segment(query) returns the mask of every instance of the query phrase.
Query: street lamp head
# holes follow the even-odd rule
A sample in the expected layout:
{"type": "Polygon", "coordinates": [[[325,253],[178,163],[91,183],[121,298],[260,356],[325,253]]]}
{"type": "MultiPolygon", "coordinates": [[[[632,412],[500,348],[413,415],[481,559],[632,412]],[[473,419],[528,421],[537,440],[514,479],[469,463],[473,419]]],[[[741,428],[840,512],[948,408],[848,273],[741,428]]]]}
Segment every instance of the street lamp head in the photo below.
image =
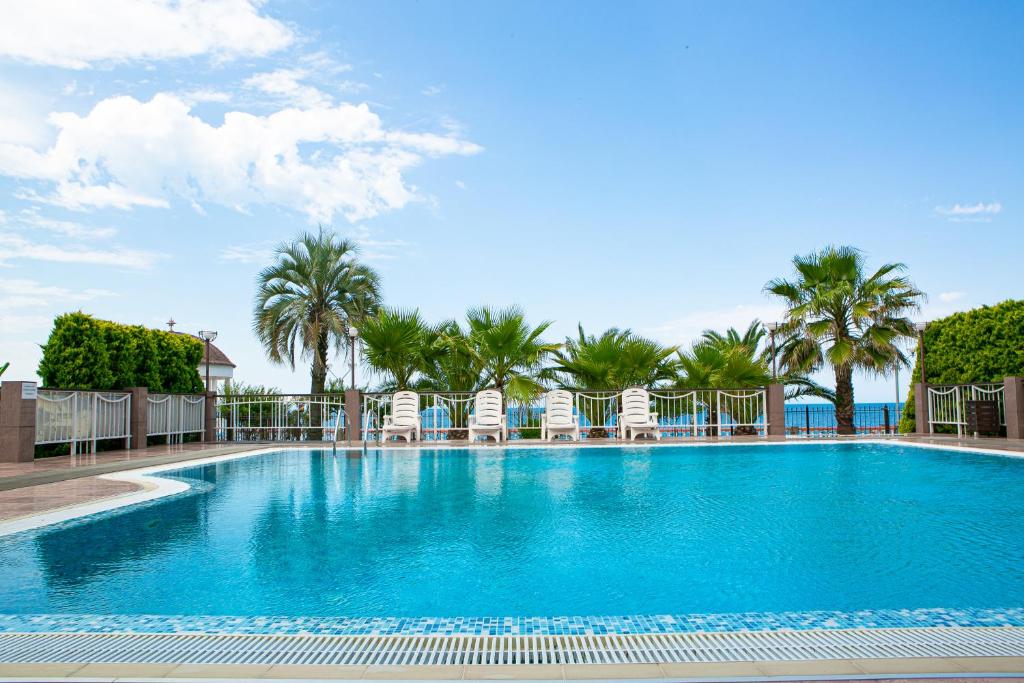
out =
{"type": "Polygon", "coordinates": [[[778,322],[770,322],[765,324],[765,326],[769,332],[774,332],[778,330],[779,324],[778,322]]]}
{"type": "Polygon", "coordinates": [[[217,338],[218,334],[216,331],[200,330],[198,333],[199,338],[206,342],[212,342],[217,338]]]}
{"type": "Polygon", "coordinates": [[[926,321],[916,322],[915,327],[919,333],[923,333],[925,331],[928,324],[926,321]]]}
{"type": "Polygon", "coordinates": [[[359,333],[358,329],[353,326],[349,326],[347,332],[349,337],[354,340],[358,337],[359,333]]]}

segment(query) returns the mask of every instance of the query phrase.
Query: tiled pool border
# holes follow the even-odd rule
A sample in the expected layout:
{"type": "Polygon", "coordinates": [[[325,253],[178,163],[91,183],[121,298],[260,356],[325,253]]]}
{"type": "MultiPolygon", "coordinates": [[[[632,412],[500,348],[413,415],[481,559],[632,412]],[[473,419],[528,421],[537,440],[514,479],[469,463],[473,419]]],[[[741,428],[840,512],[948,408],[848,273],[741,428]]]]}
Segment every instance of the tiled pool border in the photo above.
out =
{"type": "Polygon", "coordinates": [[[1024,608],[988,609],[933,609],[753,613],[586,617],[484,617],[418,618],[263,617],[131,615],[36,615],[0,614],[0,633],[83,633],[291,635],[388,636],[466,636],[657,634],[912,628],[930,628],[1024,627],[1024,608]]]}
{"type": "MultiPolygon", "coordinates": [[[[712,614],[585,617],[406,617],[359,618],[333,617],[264,617],[132,615],[40,615],[0,614],[0,633],[206,633],[250,635],[495,635],[565,635],[650,634],[954,627],[1024,627],[1024,608],[986,609],[921,609],[712,614]]],[[[114,514],[126,506],[155,504],[163,497],[188,494],[195,489],[178,480],[154,475],[280,451],[304,450],[310,447],[272,445],[230,454],[113,473],[104,477],[139,483],[145,489],[137,493],[0,523],[0,536],[73,523],[105,513],[114,514]]],[[[843,443],[894,445],[1024,458],[1022,453],[964,446],[875,439],[856,440],[822,439],[732,443],[714,442],[646,444],[590,444],[587,448],[721,447],[795,445],[821,445],[843,443]]],[[[376,446],[374,450],[404,451],[435,450],[438,445],[407,448],[376,446]]],[[[497,450],[495,446],[441,446],[447,450],[497,450]]],[[[532,448],[536,445],[519,444],[496,447],[502,449],[532,448]]]]}

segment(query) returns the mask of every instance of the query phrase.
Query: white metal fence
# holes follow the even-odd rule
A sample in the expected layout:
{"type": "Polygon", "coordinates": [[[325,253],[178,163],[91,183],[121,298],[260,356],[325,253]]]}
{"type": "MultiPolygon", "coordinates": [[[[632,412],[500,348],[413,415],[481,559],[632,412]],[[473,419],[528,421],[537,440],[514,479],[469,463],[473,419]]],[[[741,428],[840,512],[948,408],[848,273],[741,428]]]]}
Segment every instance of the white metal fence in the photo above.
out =
{"type": "Polygon", "coordinates": [[[205,409],[205,396],[184,394],[148,394],[147,437],[158,436],[165,436],[168,443],[181,443],[185,434],[200,433],[204,431],[205,409]]]}
{"type": "Polygon", "coordinates": [[[998,407],[999,421],[1002,427],[1006,426],[1004,398],[1004,385],[1000,383],[978,383],[973,384],[938,386],[928,386],[928,416],[929,432],[934,434],[936,426],[947,426],[955,428],[958,436],[964,436],[968,429],[968,409],[967,405],[969,401],[995,401],[998,407]]]}
{"type": "MultiPolygon", "coordinates": [[[[756,435],[767,436],[766,390],[761,389],[717,390],[711,389],[689,390],[666,390],[650,390],[651,412],[656,413],[661,434],[666,437],[694,437],[756,435]]],[[[419,394],[419,409],[424,441],[466,439],[469,417],[473,413],[475,394],[470,392],[427,392],[419,394]]],[[[582,439],[617,438],[621,435],[618,422],[621,406],[621,391],[574,391],[574,415],[578,418],[582,439]]],[[[505,411],[510,439],[538,438],[545,400],[542,396],[530,403],[507,403],[505,411]]],[[[391,393],[366,393],[362,399],[362,440],[379,442],[385,416],[391,412],[391,393]]]]}
{"type": "Polygon", "coordinates": [[[314,395],[222,395],[217,397],[216,414],[217,418],[216,437],[218,441],[337,441],[345,430],[344,397],[338,394],[318,394],[314,395]]]}
{"type": "Polygon", "coordinates": [[[129,393],[115,392],[70,391],[41,389],[37,393],[36,406],[36,434],[35,443],[39,445],[48,444],[69,443],[71,455],[89,451],[95,454],[97,441],[111,439],[124,439],[125,449],[130,447],[131,398],[129,393]]]}

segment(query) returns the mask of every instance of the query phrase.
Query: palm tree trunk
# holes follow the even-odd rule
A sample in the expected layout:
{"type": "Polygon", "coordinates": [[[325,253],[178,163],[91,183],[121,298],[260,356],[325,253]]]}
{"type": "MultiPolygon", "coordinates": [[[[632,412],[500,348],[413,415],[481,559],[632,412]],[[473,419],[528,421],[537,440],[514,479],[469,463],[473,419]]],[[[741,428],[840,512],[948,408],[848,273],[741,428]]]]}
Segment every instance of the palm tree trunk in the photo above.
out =
{"type": "Polygon", "coordinates": [[[317,342],[311,368],[311,394],[310,415],[310,440],[322,440],[322,406],[320,402],[325,389],[327,370],[327,360],[328,342],[327,335],[323,334],[317,342]]]}
{"type": "Polygon", "coordinates": [[[836,367],[835,372],[836,391],[835,410],[837,425],[837,434],[842,435],[855,435],[854,416],[854,392],[852,380],[852,366],[847,366],[836,367]]]}

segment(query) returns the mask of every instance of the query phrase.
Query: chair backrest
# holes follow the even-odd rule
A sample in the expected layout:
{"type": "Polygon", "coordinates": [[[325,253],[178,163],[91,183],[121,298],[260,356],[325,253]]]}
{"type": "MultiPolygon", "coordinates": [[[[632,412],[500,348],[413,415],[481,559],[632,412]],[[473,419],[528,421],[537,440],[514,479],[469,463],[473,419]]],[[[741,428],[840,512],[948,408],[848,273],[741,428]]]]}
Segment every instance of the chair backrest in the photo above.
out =
{"type": "Polygon", "coordinates": [[[627,422],[645,422],[648,418],[650,414],[650,398],[647,390],[640,388],[625,389],[622,393],[622,412],[627,422]]]}
{"type": "Polygon", "coordinates": [[[476,394],[474,410],[475,421],[479,425],[499,425],[501,420],[502,408],[502,395],[498,390],[491,389],[481,391],[476,394]]]}
{"type": "Polygon", "coordinates": [[[558,389],[547,392],[545,399],[545,413],[548,425],[568,425],[572,424],[573,411],[573,399],[572,395],[569,391],[558,389]]]}
{"type": "Polygon", "coordinates": [[[414,426],[419,415],[419,397],[416,392],[408,391],[401,391],[394,394],[392,398],[392,417],[394,426],[414,426]]]}

